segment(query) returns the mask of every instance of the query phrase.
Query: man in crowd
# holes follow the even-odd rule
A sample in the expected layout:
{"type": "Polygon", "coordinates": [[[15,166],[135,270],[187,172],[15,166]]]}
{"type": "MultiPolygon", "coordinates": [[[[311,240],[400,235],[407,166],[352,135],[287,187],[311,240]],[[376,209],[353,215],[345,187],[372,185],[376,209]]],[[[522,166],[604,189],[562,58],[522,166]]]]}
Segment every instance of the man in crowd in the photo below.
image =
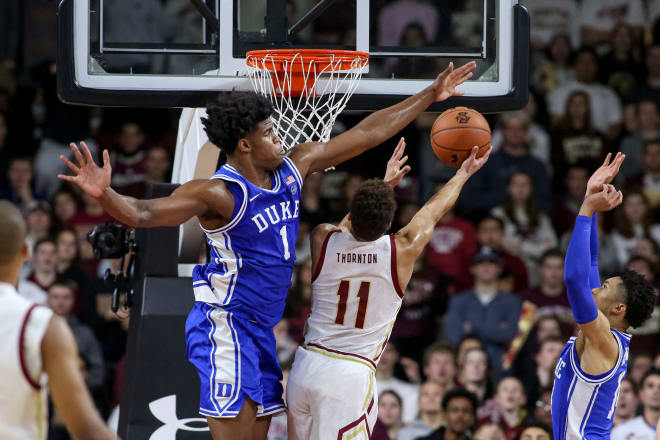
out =
{"type": "Polygon", "coordinates": [[[517,378],[513,376],[509,376],[501,379],[497,386],[496,394],[492,400],[487,401],[483,407],[478,410],[478,426],[488,423],[492,423],[498,425],[503,431],[508,440],[513,440],[521,430],[525,412],[524,408],[527,400],[524,391],[522,382],[517,378]]]}
{"type": "Polygon", "coordinates": [[[437,383],[446,391],[451,389],[455,386],[456,372],[456,354],[451,346],[442,342],[437,342],[430,345],[425,351],[423,358],[423,371],[427,380],[437,383]]]}
{"type": "Polygon", "coordinates": [[[439,384],[431,381],[427,381],[420,387],[418,404],[419,410],[419,417],[399,432],[398,440],[414,440],[429,434],[442,425],[444,421],[441,405],[445,391],[439,384]]]}
{"type": "Polygon", "coordinates": [[[446,420],[446,424],[436,429],[427,436],[423,437],[417,440],[466,440],[471,438],[471,431],[475,423],[477,406],[477,400],[475,396],[467,390],[459,388],[451,391],[446,394],[442,401],[442,408],[445,414],[446,420]]]}
{"type": "Polygon", "coordinates": [[[613,424],[615,427],[623,424],[635,418],[637,409],[639,402],[637,395],[638,392],[636,384],[628,378],[625,378],[621,383],[619,390],[619,397],[614,417],[613,424]]]}
{"type": "Polygon", "coordinates": [[[56,266],[57,262],[56,253],[56,244],[51,238],[44,238],[37,241],[34,246],[33,265],[33,271],[23,280],[19,282],[18,290],[19,294],[30,301],[40,304],[47,304],[48,289],[54,284],[57,279],[57,275],[56,266]]]}
{"type": "Polygon", "coordinates": [[[501,271],[501,261],[495,252],[487,248],[482,248],[474,257],[471,271],[475,281],[473,289],[462,293],[451,299],[445,320],[445,334],[451,344],[455,346],[460,342],[464,335],[473,333],[481,340],[488,355],[496,377],[501,373],[502,354],[506,351],[511,340],[517,332],[518,322],[521,312],[521,302],[517,297],[499,290],[498,281],[501,271]]]}
{"type": "Polygon", "coordinates": [[[376,372],[376,382],[378,394],[388,390],[394,391],[401,397],[402,403],[402,419],[403,423],[408,423],[413,421],[417,414],[417,403],[419,391],[419,386],[415,384],[398,379],[394,375],[394,369],[399,360],[399,354],[395,345],[390,341],[386,346],[378,364],[376,372]]]}
{"type": "Polygon", "coordinates": [[[660,370],[656,369],[651,369],[644,377],[641,383],[639,397],[643,409],[641,415],[631,420],[616,427],[612,431],[612,440],[656,440],[656,427],[660,419],[660,370]]]}
{"type": "Polygon", "coordinates": [[[660,136],[660,118],[656,101],[649,97],[645,97],[635,105],[637,125],[635,131],[622,138],[619,150],[626,155],[626,159],[622,165],[621,172],[619,179],[628,181],[638,174],[642,172],[642,153],[646,142],[657,140],[660,136]]]}

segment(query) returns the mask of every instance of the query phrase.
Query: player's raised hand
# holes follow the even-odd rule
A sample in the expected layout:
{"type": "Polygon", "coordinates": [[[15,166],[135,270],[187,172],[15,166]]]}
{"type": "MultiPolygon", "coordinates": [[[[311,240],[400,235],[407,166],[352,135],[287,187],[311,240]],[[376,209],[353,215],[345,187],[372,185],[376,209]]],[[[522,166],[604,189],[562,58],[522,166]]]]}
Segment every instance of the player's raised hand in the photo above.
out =
{"type": "Polygon", "coordinates": [[[589,179],[587,185],[587,191],[585,197],[599,192],[603,189],[603,185],[610,183],[618,173],[621,165],[626,156],[618,151],[613,161],[610,162],[612,154],[608,153],[603,163],[592,175],[589,179]]]}
{"type": "Polygon", "coordinates": [[[621,191],[617,191],[613,185],[609,184],[604,184],[601,191],[590,195],[586,197],[583,203],[587,205],[592,211],[608,211],[613,209],[622,203],[623,196],[621,191]]]}
{"type": "Polygon", "coordinates": [[[453,96],[460,96],[465,93],[462,91],[456,91],[455,88],[473,76],[472,70],[476,67],[476,62],[472,61],[454,70],[454,65],[451,61],[447,68],[439,74],[434,82],[434,86],[436,93],[436,101],[443,101],[453,96]]]}
{"type": "Polygon", "coordinates": [[[404,165],[408,159],[408,156],[403,156],[405,148],[405,140],[402,136],[399,142],[387,164],[385,176],[383,180],[392,188],[396,187],[400,183],[402,179],[412,168],[408,165],[404,165]]]}
{"type": "Polygon", "coordinates": [[[101,197],[105,191],[110,186],[111,178],[111,169],[108,150],[103,150],[103,167],[97,166],[85,142],[81,142],[82,155],[75,143],[71,143],[70,146],[73,152],[78,165],[74,164],[63,155],[59,157],[75,175],[73,176],[59,174],[58,178],[65,181],[72,182],[79,186],[83,191],[96,198],[101,197]]]}
{"type": "Polygon", "coordinates": [[[487,150],[484,155],[478,158],[477,156],[479,149],[477,146],[473,147],[469,157],[464,160],[459,170],[467,173],[468,177],[472,175],[478,171],[487,161],[492,150],[492,147],[489,145],[487,150]]]}

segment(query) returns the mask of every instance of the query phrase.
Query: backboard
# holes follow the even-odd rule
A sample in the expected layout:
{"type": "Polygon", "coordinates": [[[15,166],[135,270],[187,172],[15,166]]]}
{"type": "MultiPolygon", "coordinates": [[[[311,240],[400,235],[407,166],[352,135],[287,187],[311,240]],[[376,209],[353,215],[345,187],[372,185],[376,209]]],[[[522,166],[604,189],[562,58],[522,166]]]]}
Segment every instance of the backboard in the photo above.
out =
{"type": "Polygon", "coordinates": [[[356,50],[370,53],[369,66],[348,104],[352,110],[377,110],[393,104],[421,90],[452,60],[457,66],[475,59],[477,68],[472,79],[462,86],[465,95],[431,107],[430,112],[457,105],[466,105],[486,113],[521,108],[526,103],[529,56],[529,18],[525,9],[514,0],[168,0],[62,0],[58,13],[58,91],[62,101],[85,105],[155,107],[203,107],[215,92],[223,90],[253,90],[246,72],[245,53],[250,50],[273,48],[313,49],[318,48],[356,50]]]}

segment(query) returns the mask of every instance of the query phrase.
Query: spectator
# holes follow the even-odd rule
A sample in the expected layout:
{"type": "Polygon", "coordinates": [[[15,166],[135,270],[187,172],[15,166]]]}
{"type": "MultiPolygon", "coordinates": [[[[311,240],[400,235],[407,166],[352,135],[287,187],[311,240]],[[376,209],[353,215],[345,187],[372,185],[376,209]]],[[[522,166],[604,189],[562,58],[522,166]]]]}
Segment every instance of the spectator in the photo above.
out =
{"type": "Polygon", "coordinates": [[[498,425],[503,431],[507,440],[514,440],[521,431],[526,412],[524,408],[526,403],[526,399],[522,383],[518,378],[511,376],[502,378],[497,386],[496,394],[493,399],[486,402],[478,411],[478,417],[477,426],[490,423],[498,425]]]}
{"type": "Polygon", "coordinates": [[[565,35],[570,36],[570,42],[569,46],[577,47],[579,40],[579,34],[578,23],[575,19],[578,15],[578,3],[574,0],[523,0],[520,3],[527,8],[530,15],[531,27],[531,41],[533,49],[540,51],[548,46],[556,35],[565,35]]]}
{"type": "MultiPolygon", "coordinates": [[[[413,79],[432,77],[437,74],[439,67],[437,59],[433,57],[400,57],[392,67],[392,74],[394,78],[413,79]]],[[[424,29],[419,23],[410,23],[405,28],[401,36],[400,46],[404,47],[410,50],[414,50],[414,48],[426,48],[429,44],[424,29]]]]}
{"type": "Polygon", "coordinates": [[[582,90],[574,90],[569,95],[565,103],[564,114],[558,122],[555,130],[552,131],[552,166],[556,170],[559,178],[563,177],[565,169],[569,166],[582,163],[593,169],[598,167],[606,150],[606,143],[604,138],[595,128],[592,123],[592,111],[594,103],[591,99],[589,94],[582,90]]]}
{"type": "Polygon", "coordinates": [[[601,65],[607,66],[607,69],[601,69],[599,73],[599,81],[609,87],[616,92],[621,99],[625,99],[643,78],[644,70],[639,58],[640,53],[637,49],[637,45],[634,45],[635,33],[633,27],[622,22],[615,25],[611,33],[610,42],[610,51],[605,54],[601,61],[601,65]]]}
{"type": "Polygon", "coordinates": [[[639,401],[637,395],[637,387],[633,381],[628,378],[624,378],[621,383],[619,389],[619,394],[615,414],[614,412],[613,426],[616,427],[625,423],[631,420],[635,417],[639,401]]]}
{"type": "Polygon", "coordinates": [[[383,46],[395,46],[399,44],[407,26],[413,23],[418,23],[424,30],[425,38],[430,41],[434,41],[436,38],[438,18],[438,11],[433,5],[413,0],[398,0],[389,3],[381,9],[378,18],[378,45],[383,46]]]}
{"type": "Polygon", "coordinates": [[[33,271],[24,279],[19,281],[18,290],[18,294],[29,300],[38,304],[47,304],[48,289],[54,284],[57,279],[56,264],[57,264],[56,251],[56,244],[51,238],[40,238],[35,244],[33,250],[33,271]]]}
{"type": "Polygon", "coordinates": [[[146,174],[146,156],[144,148],[146,140],[146,135],[140,125],[135,122],[127,122],[121,126],[117,149],[113,151],[111,155],[112,175],[112,186],[121,187],[143,182],[146,174]]]}
{"type": "MultiPolygon", "coordinates": [[[[550,138],[547,131],[543,126],[535,122],[535,118],[537,114],[537,105],[536,98],[533,92],[529,92],[529,101],[522,111],[526,113],[529,117],[528,136],[526,140],[530,150],[530,154],[538,159],[546,165],[549,174],[552,169],[550,163],[550,138]]],[[[502,130],[498,128],[492,133],[491,144],[494,152],[499,149],[503,140],[502,130]]]]}
{"type": "Polygon", "coordinates": [[[454,351],[450,345],[442,342],[437,342],[426,348],[423,359],[423,370],[426,380],[437,383],[442,387],[445,392],[455,387],[456,373],[456,356],[454,351]]]}
{"type": "Polygon", "coordinates": [[[429,434],[442,425],[445,420],[442,410],[441,404],[445,390],[438,384],[432,381],[428,381],[420,386],[418,403],[419,411],[419,416],[411,423],[400,430],[398,435],[397,440],[413,440],[429,434]]]}
{"type": "Polygon", "coordinates": [[[555,125],[560,121],[562,114],[567,107],[567,101],[572,92],[576,90],[583,90],[589,97],[592,109],[599,109],[591,113],[591,121],[595,129],[602,134],[609,140],[616,139],[620,132],[622,120],[622,113],[621,104],[617,95],[613,90],[596,82],[598,71],[598,57],[594,50],[584,46],[574,55],[573,68],[575,72],[575,80],[568,81],[563,85],[551,91],[547,96],[548,108],[555,125]]]}
{"type": "Polygon", "coordinates": [[[531,176],[522,172],[514,172],[511,176],[507,190],[507,197],[504,204],[496,207],[491,211],[492,215],[501,219],[505,225],[502,245],[509,252],[520,257],[525,263],[532,285],[538,278],[538,260],[545,251],[557,245],[557,238],[550,219],[547,215],[539,211],[537,201],[534,195],[531,176]]]}
{"type": "Polygon", "coordinates": [[[637,385],[638,389],[641,389],[641,383],[644,376],[653,368],[652,361],[652,356],[648,353],[641,353],[632,357],[629,364],[628,371],[628,377],[637,385]]]}
{"type": "Polygon", "coordinates": [[[75,299],[74,297],[75,287],[69,283],[62,281],[56,281],[48,288],[47,299],[47,303],[54,313],[60,316],[66,320],[74,335],[80,356],[86,360],[88,365],[86,379],[86,383],[91,390],[101,387],[104,383],[105,369],[102,353],[99,342],[90,328],[79,321],[72,313],[75,299]]]}
{"type": "MultiPolygon", "coordinates": [[[[546,47],[548,61],[537,68],[534,73],[532,79],[535,90],[540,93],[546,93],[557,88],[574,79],[575,74],[570,65],[571,53],[571,42],[569,36],[565,34],[555,34],[546,47]]],[[[536,3],[536,0],[529,0],[529,3],[536,3]]]]}
{"type": "Polygon", "coordinates": [[[458,380],[463,387],[475,395],[479,406],[491,396],[492,392],[492,383],[488,374],[488,354],[481,348],[473,348],[466,351],[464,358],[463,363],[459,365],[460,369],[458,380]]]}
{"type": "MultiPolygon", "coordinates": [[[[533,413],[533,420],[537,420],[543,424],[551,427],[552,421],[551,408],[552,388],[547,388],[540,390],[540,398],[535,403],[533,413]]],[[[536,439],[528,436],[528,440],[536,440],[536,439]]],[[[551,440],[551,436],[550,438],[547,440],[551,440]]]]}
{"type": "Polygon", "coordinates": [[[506,440],[505,434],[498,424],[491,423],[487,423],[481,425],[476,431],[473,437],[474,440],[506,440]]]}
{"type": "Polygon", "coordinates": [[[426,249],[426,258],[429,265],[449,279],[454,286],[460,286],[465,273],[464,269],[469,263],[477,248],[476,231],[472,223],[454,214],[451,208],[436,225],[426,249]]]}
{"type": "Polygon", "coordinates": [[[456,389],[447,393],[442,400],[442,408],[446,417],[446,426],[442,426],[437,428],[428,435],[417,440],[468,440],[471,436],[471,431],[475,423],[477,407],[477,401],[474,395],[468,391],[463,389],[456,389]]]}
{"type": "Polygon", "coordinates": [[[642,407],[642,414],[635,418],[616,427],[612,431],[612,440],[638,440],[646,439],[653,440],[656,435],[656,426],[660,419],[660,370],[654,369],[647,372],[643,378],[640,386],[639,397],[642,407]]]}
{"type": "Polygon", "coordinates": [[[74,314],[87,323],[89,319],[93,319],[95,314],[95,299],[91,290],[91,281],[82,269],[80,263],[78,238],[74,230],[65,228],[59,231],[55,239],[56,245],[56,253],[57,261],[56,268],[59,278],[66,280],[73,284],[75,296],[74,314]]]}
{"type": "Polygon", "coordinates": [[[633,34],[634,41],[638,42],[641,41],[642,33],[645,23],[643,6],[641,0],[583,0],[580,19],[581,31],[581,43],[584,45],[589,45],[593,46],[601,44],[607,44],[610,40],[611,33],[617,24],[624,23],[630,26],[633,34]]]}
{"type": "Polygon", "coordinates": [[[552,430],[545,424],[537,422],[532,420],[530,423],[526,423],[521,432],[518,440],[552,440],[552,430]]]}
{"type": "Polygon", "coordinates": [[[281,364],[285,363],[292,359],[297,348],[298,344],[293,340],[289,334],[289,322],[285,317],[278,322],[273,329],[273,331],[276,343],[276,352],[278,360],[281,364]]]}
{"type": "Polygon", "coordinates": [[[479,349],[483,351],[483,345],[479,339],[475,335],[469,334],[464,336],[459,344],[457,351],[457,359],[459,365],[464,365],[465,359],[467,352],[473,349],[479,349]]]}
{"type": "Polygon", "coordinates": [[[35,193],[33,181],[33,164],[31,158],[20,157],[11,159],[7,170],[8,187],[4,190],[0,189],[0,199],[7,199],[16,205],[21,211],[25,212],[29,204],[34,201],[43,200],[43,197],[35,193]]]}
{"type": "Polygon", "coordinates": [[[85,193],[82,193],[83,209],[69,219],[69,225],[84,239],[87,233],[91,231],[95,225],[104,223],[110,221],[114,221],[114,219],[106,213],[98,200],[91,196],[85,193]]]}
{"type": "Polygon", "coordinates": [[[507,186],[513,173],[518,172],[523,172],[531,176],[535,193],[538,200],[538,205],[542,211],[549,212],[551,207],[550,192],[550,187],[545,165],[529,153],[529,147],[526,142],[529,123],[529,118],[526,113],[520,111],[503,114],[501,118],[503,140],[501,149],[492,155],[483,168],[466,183],[459,199],[460,209],[467,214],[488,211],[504,202],[507,186]]]}
{"type": "MultiPolygon", "coordinates": [[[[634,353],[643,352],[653,352],[657,349],[660,338],[660,297],[656,297],[656,304],[652,316],[642,326],[634,328],[630,332],[634,337],[631,342],[630,350],[634,353]]],[[[626,269],[634,271],[641,275],[657,288],[654,269],[651,262],[646,258],[642,256],[633,256],[626,265],[626,269]]]]}
{"type": "Polygon", "coordinates": [[[648,200],[652,208],[656,213],[660,213],[660,138],[648,141],[644,143],[642,154],[642,172],[631,179],[631,184],[640,187],[642,191],[648,200]]]}
{"type": "Polygon", "coordinates": [[[563,234],[572,229],[576,217],[587,189],[587,184],[590,173],[589,169],[585,164],[577,163],[562,169],[560,173],[564,178],[554,180],[563,180],[563,185],[561,189],[555,192],[555,196],[553,199],[552,219],[554,228],[559,237],[563,234]]]}
{"type": "Polygon", "coordinates": [[[513,295],[498,291],[498,278],[501,272],[501,262],[498,256],[490,250],[483,248],[475,255],[471,269],[475,280],[475,284],[472,290],[464,292],[452,298],[445,319],[445,336],[453,345],[457,345],[465,334],[473,333],[482,341],[496,376],[500,374],[502,354],[507,350],[509,343],[516,333],[518,321],[521,311],[521,301],[513,295]]]}
{"type": "Polygon", "coordinates": [[[404,424],[412,422],[415,418],[417,414],[417,403],[419,396],[419,385],[404,381],[394,376],[394,370],[399,360],[399,354],[395,345],[389,342],[386,346],[378,364],[376,374],[376,384],[378,392],[393,391],[400,397],[402,409],[401,418],[404,424]]]}
{"type": "Polygon", "coordinates": [[[378,417],[371,440],[396,440],[400,431],[403,426],[402,421],[402,401],[399,395],[395,391],[388,390],[381,393],[378,399],[378,417]],[[385,435],[377,436],[378,425],[381,425],[385,435]]]}
{"type": "Polygon", "coordinates": [[[660,243],[660,224],[652,223],[651,208],[649,201],[641,191],[637,189],[630,189],[626,191],[626,195],[621,206],[616,209],[614,213],[614,229],[612,233],[612,240],[617,252],[617,257],[619,262],[622,266],[626,264],[630,258],[633,250],[636,246],[638,240],[647,239],[660,243]]]}
{"type": "Polygon", "coordinates": [[[565,286],[563,278],[564,274],[564,254],[558,249],[555,248],[547,250],[541,257],[540,264],[540,281],[538,286],[520,293],[521,299],[528,301],[536,306],[536,317],[551,315],[558,317],[565,328],[562,332],[566,337],[570,336],[570,332],[575,324],[570,305],[566,296],[565,286]]]}
{"type": "Polygon", "coordinates": [[[619,150],[627,156],[621,168],[621,180],[629,180],[643,172],[642,158],[644,147],[646,142],[657,142],[660,137],[660,131],[659,127],[660,121],[657,104],[655,100],[646,98],[635,104],[637,126],[636,131],[624,137],[621,142],[619,150]]]}
{"type": "Polygon", "coordinates": [[[169,153],[165,147],[157,145],[149,148],[146,152],[144,162],[145,173],[142,180],[118,188],[122,194],[132,196],[139,198],[144,197],[146,189],[148,184],[163,183],[169,178],[171,163],[169,153]]]}
{"type": "MultiPolygon", "coordinates": [[[[5,170],[9,169],[9,164],[12,157],[15,153],[12,149],[8,142],[8,133],[9,135],[7,115],[5,111],[0,111],[0,170],[5,170]]],[[[4,191],[8,185],[7,175],[2,171],[0,174],[0,191],[4,191]]]]}
{"type": "Polygon", "coordinates": [[[35,243],[39,240],[49,236],[53,225],[51,209],[49,203],[42,201],[34,201],[26,207],[26,222],[28,229],[28,234],[26,238],[26,242],[30,251],[34,249],[35,243]]]}
{"type": "Polygon", "coordinates": [[[521,359],[520,365],[516,370],[516,376],[521,379],[527,394],[528,400],[532,405],[540,399],[540,392],[544,389],[552,388],[554,371],[556,363],[563,349],[565,339],[557,336],[549,336],[541,341],[538,350],[533,356],[529,356],[525,359],[521,359]]]}
{"type": "Polygon", "coordinates": [[[654,44],[647,48],[646,55],[646,69],[647,75],[644,82],[641,83],[637,89],[630,93],[629,102],[638,102],[644,99],[649,99],[655,101],[656,106],[660,106],[660,42],[654,42],[654,44]]]}
{"type": "Polygon", "coordinates": [[[76,193],[68,189],[62,189],[55,193],[53,200],[53,212],[55,219],[55,221],[60,228],[62,227],[69,226],[72,218],[80,212],[81,201],[76,193]]]}
{"type": "MultiPolygon", "coordinates": [[[[478,224],[477,233],[478,243],[480,247],[488,247],[496,253],[502,262],[503,271],[511,275],[514,280],[513,292],[519,292],[528,288],[528,276],[525,264],[519,257],[507,251],[503,245],[505,225],[504,221],[500,218],[489,215],[481,219],[478,224]]],[[[472,287],[472,281],[466,288],[472,287]]]]}

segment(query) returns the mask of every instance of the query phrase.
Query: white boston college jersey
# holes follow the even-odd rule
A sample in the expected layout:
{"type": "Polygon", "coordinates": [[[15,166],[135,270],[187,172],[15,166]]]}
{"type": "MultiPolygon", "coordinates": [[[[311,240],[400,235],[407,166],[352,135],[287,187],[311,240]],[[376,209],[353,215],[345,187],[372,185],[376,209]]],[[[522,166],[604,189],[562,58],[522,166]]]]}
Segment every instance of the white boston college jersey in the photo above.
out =
{"type": "Polygon", "coordinates": [[[356,240],[349,232],[334,231],[329,233],[323,245],[312,284],[311,314],[307,321],[307,330],[305,336],[305,348],[319,350],[338,356],[347,356],[375,367],[387,341],[402,301],[403,294],[400,289],[397,274],[395,241],[393,235],[385,235],[374,241],[366,242],[356,240]]]}
{"type": "Polygon", "coordinates": [[[47,410],[46,377],[42,370],[41,343],[52,316],[52,310],[34,304],[19,296],[12,285],[0,282],[0,347],[0,419],[0,438],[9,440],[46,439],[47,433],[47,410]]]}

